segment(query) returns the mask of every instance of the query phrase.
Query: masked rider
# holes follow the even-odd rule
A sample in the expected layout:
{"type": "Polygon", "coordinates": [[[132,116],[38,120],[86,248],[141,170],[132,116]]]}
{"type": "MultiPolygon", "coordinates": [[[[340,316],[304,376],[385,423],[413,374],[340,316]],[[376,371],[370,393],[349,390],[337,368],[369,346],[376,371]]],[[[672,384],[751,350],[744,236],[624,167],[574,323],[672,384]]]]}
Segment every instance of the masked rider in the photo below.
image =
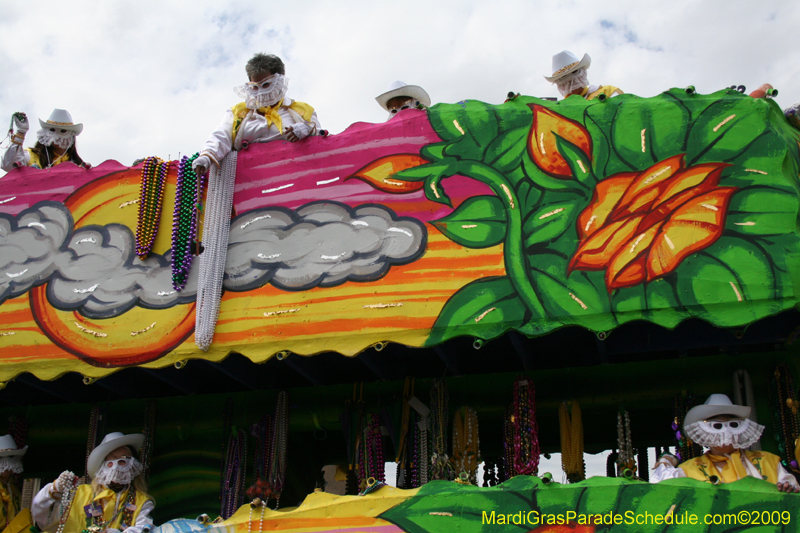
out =
{"type": "Polygon", "coordinates": [[[37,142],[33,148],[23,149],[23,142],[29,127],[28,119],[24,113],[14,113],[12,117],[12,129],[13,133],[10,145],[3,156],[0,168],[8,172],[14,168],[28,166],[43,169],[49,168],[68,161],[88,169],[91,165],[83,161],[77,152],[75,144],[76,137],[83,131],[83,124],[75,124],[69,112],[62,109],[55,109],[46,121],[39,120],[41,128],[37,133],[37,142]]]}

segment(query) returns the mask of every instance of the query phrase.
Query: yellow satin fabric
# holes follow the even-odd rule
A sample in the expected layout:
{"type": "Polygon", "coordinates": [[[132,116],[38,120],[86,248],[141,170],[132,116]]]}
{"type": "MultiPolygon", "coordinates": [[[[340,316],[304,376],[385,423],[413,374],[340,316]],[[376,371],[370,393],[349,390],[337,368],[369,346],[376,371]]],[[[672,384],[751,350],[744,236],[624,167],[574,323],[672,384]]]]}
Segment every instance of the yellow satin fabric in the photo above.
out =
{"type": "Polygon", "coordinates": [[[12,521],[19,511],[20,505],[20,493],[16,486],[11,483],[7,484],[0,482],[0,531],[6,528],[11,521],[12,521]]]}
{"type": "MultiPolygon", "coordinates": [[[[30,157],[30,162],[29,160],[28,166],[35,166],[41,169],[48,168],[46,164],[44,165],[42,164],[38,155],[30,150],[31,149],[26,149],[30,157]]],[[[52,167],[65,162],[70,161],[69,155],[66,151],[62,156],[60,156],[54,160],[50,167],[52,167]]]]}
{"type": "MultiPolygon", "coordinates": [[[[701,456],[682,463],[679,467],[686,473],[687,477],[704,481],[709,481],[711,476],[716,476],[724,483],[730,483],[748,476],[747,471],[741,459],[740,450],[736,450],[731,455],[730,459],[724,456],[716,456],[708,452],[701,456]],[[721,471],[715,467],[715,463],[725,463],[721,471]]],[[[745,451],[745,456],[756,468],[761,473],[762,478],[772,483],[778,483],[778,465],[781,459],[773,454],[761,451],[745,451]]]]}
{"type": "MultiPolygon", "coordinates": [[[[266,118],[268,127],[273,122],[283,135],[282,120],[278,112],[283,105],[283,99],[273,106],[259,108],[257,112],[261,114],[266,118]]],[[[235,140],[243,119],[250,110],[247,107],[245,102],[241,102],[232,108],[234,119],[231,139],[235,140]]],[[[314,111],[313,107],[303,102],[293,101],[288,107],[295,112],[306,121],[310,121],[314,111]]]]}
{"type": "Polygon", "coordinates": [[[608,85],[604,85],[595,91],[587,95],[589,87],[585,87],[581,93],[581,96],[588,100],[592,100],[596,98],[601,94],[605,95],[607,97],[611,97],[616,91],[620,94],[625,94],[622,90],[616,87],[608,85]]]}
{"type": "MultiPolygon", "coordinates": [[[[95,496],[90,483],[78,486],[64,529],[65,532],[82,532],[92,523],[88,521],[84,507],[98,500],[103,509],[103,521],[109,521],[114,516],[116,509],[116,493],[108,489],[104,489],[95,496]]],[[[133,513],[132,522],[129,526],[135,524],[137,518],[141,511],[142,505],[152,497],[137,490],[134,502],[137,508],[133,513]]],[[[120,526],[124,511],[120,511],[114,520],[106,524],[105,528],[123,529],[120,526]]],[[[120,506],[124,505],[128,495],[128,490],[119,493],[120,506]]]]}

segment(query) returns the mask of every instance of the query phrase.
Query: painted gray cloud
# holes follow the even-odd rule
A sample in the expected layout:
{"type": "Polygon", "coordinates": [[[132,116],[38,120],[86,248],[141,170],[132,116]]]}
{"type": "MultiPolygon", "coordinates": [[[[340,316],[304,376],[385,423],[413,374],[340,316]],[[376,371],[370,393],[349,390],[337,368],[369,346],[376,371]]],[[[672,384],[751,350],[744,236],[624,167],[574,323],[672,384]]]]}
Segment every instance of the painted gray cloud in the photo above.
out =
{"type": "Polygon", "coordinates": [[[61,254],[60,249],[65,239],[72,233],[73,221],[71,214],[62,204],[54,202],[43,202],[35,207],[23,211],[15,217],[0,213],[0,303],[6,300],[20,295],[32,288],[46,282],[56,269],[56,262],[61,254]]]}
{"type": "MultiPolygon", "coordinates": [[[[170,251],[164,255],[152,254],[143,262],[136,257],[134,234],[124,225],[86,226],[74,231],[71,213],[62,203],[43,202],[14,216],[0,213],[0,303],[47,282],[48,301],[59,310],[75,310],[90,318],[108,318],[120,315],[135,306],[158,309],[195,301],[199,262],[194,260],[185,289],[179,292],[173,290],[170,251]]],[[[365,281],[379,278],[394,264],[410,263],[424,252],[427,235],[424,227],[418,220],[396,217],[391,210],[375,204],[352,209],[340,203],[319,202],[305,205],[297,211],[275,208],[252,211],[232,222],[225,283],[227,290],[245,291],[271,283],[287,290],[301,290],[317,286],[332,286],[348,281],[365,281]]]]}
{"type": "Polygon", "coordinates": [[[153,308],[167,308],[176,304],[194,301],[197,281],[196,269],[192,270],[186,288],[178,294],[171,286],[171,263],[169,253],[164,256],[153,254],[142,262],[135,256],[134,237],[130,229],[122,225],[88,226],[73,232],[73,220],[70,212],[63,204],[55,202],[42,202],[14,217],[0,213],[0,303],[46,282],[48,299],[54,307],[64,310],[78,310],[81,314],[93,318],[106,318],[119,315],[136,305],[153,308]]]}
{"type": "Polygon", "coordinates": [[[366,205],[353,209],[343,204],[332,202],[315,202],[304,206],[295,212],[282,208],[256,209],[232,221],[224,286],[228,290],[245,291],[270,283],[285,290],[303,290],[317,286],[328,287],[351,281],[366,281],[376,279],[385,274],[392,264],[401,264],[413,261],[423,253],[427,237],[424,225],[414,219],[398,217],[388,208],[378,205],[366,205]]]}

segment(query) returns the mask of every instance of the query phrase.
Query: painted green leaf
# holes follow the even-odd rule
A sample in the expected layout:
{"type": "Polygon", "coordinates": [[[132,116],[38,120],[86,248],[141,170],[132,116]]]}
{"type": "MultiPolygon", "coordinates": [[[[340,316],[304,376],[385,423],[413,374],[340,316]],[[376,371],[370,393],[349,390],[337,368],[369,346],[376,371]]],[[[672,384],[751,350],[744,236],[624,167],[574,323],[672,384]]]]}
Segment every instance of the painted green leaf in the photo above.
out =
{"type": "Polygon", "coordinates": [[[427,198],[434,202],[443,204],[452,207],[452,201],[441,186],[441,180],[444,178],[440,175],[430,175],[425,180],[424,191],[427,198]]]}
{"type": "Polygon", "coordinates": [[[573,272],[567,279],[566,274],[568,260],[566,256],[560,256],[553,253],[537,253],[528,257],[531,268],[530,279],[549,316],[555,317],[564,322],[568,321],[579,322],[586,327],[598,331],[607,331],[616,325],[611,314],[606,290],[601,272],[573,272]]]}
{"type": "Polygon", "coordinates": [[[648,130],[652,130],[652,105],[642,105],[637,97],[635,100],[628,100],[619,106],[612,127],[612,141],[617,155],[631,167],[635,169],[643,169],[647,168],[656,162],[652,147],[652,135],[647,134],[648,130]]]}
{"type": "Polygon", "coordinates": [[[611,136],[611,128],[618,105],[612,103],[612,105],[590,106],[585,109],[583,122],[593,140],[593,167],[595,174],[600,177],[607,176],[616,172],[630,170],[632,169],[619,159],[615,157],[616,164],[608,165],[612,155],[611,136]],[[619,164],[624,165],[624,170],[616,169],[619,164]]]}
{"type": "Polygon", "coordinates": [[[703,162],[726,162],[740,156],[765,130],[768,123],[764,120],[768,109],[764,103],[757,99],[738,95],[742,97],[731,97],[716,101],[707,107],[690,127],[687,146],[687,164],[691,166],[703,162]]]}
{"type": "Polygon", "coordinates": [[[448,142],[440,142],[438,143],[433,143],[423,146],[420,151],[420,155],[424,158],[433,161],[439,160],[444,158],[444,149],[448,142]]]}
{"type": "Polygon", "coordinates": [[[731,237],[723,237],[709,248],[686,259],[676,271],[677,280],[676,287],[681,303],[695,315],[724,327],[738,326],[752,322],[767,315],[776,313],[791,305],[790,301],[772,299],[791,288],[776,285],[775,270],[769,258],[745,240],[731,237]]]}
{"type": "Polygon", "coordinates": [[[494,246],[503,242],[506,234],[506,220],[505,207],[502,201],[495,196],[484,195],[468,198],[452,213],[438,220],[431,222],[448,238],[461,245],[470,248],[484,248],[494,246]]]}
{"type": "Polygon", "coordinates": [[[667,328],[674,328],[682,321],[690,316],[678,299],[674,285],[674,277],[670,279],[660,279],[646,284],[646,291],[647,309],[646,316],[651,320],[667,328]]]}
{"type": "Polygon", "coordinates": [[[556,134],[556,144],[559,152],[564,158],[571,170],[573,178],[580,184],[584,186],[593,188],[597,182],[596,177],[594,176],[591,163],[585,153],[574,144],[556,134]]]}
{"type": "Polygon", "coordinates": [[[798,210],[798,199],[796,195],[775,188],[764,186],[754,186],[738,191],[732,198],[728,209],[726,221],[726,228],[736,233],[748,235],[781,235],[793,233],[796,225],[798,210]]]}
{"type": "Polygon", "coordinates": [[[463,287],[446,302],[436,321],[426,342],[427,346],[435,345],[455,337],[465,335],[487,339],[491,339],[504,333],[507,329],[520,327],[527,320],[525,307],[519,299],[508,277],[493,277],[474,281],[463,287]]]}
{"type": "Polygon", "coordinates": [[[575,219],[581,208],[573,198],[562,202],[548,202],[537,209],[530,209],[523,223],[524,247],[528,249],[533,246],[555,240],[568,230],[574,228],[575,219]]]}
{"type": "Polygon", "coordinates": [[[456,104],[437,104],[430,109],[429,116],[431,124],[436,132],[441,138],[449,143],[444,152],[449,155],[467,159],[476,159],[481,160],[486,149],[499,133],[498,121],[492,106],[475,100],[471,100],[456,104]]]}
{"type": "Polygon", "coordinates": [[[494,167],[500,172],[504,174],[517,167],[521,164],[521,159],[526,149],[526,140],[529,128],[515,128],[500,135],[490,144],[487,150],[485,158],[485,162],[494,167]]]}

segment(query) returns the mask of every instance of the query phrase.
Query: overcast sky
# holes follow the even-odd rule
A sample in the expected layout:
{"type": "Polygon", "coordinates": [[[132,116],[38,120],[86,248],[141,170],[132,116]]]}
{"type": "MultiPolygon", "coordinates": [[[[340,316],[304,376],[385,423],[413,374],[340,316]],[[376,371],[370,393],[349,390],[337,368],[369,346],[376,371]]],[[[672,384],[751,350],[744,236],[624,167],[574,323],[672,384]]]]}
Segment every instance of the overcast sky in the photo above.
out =
{"type": "Polygon", "coordinates": [[[231,88],[247,81],[243,65],[256,52],[276,53],[284,59],[290,81],[289,96],[314,105],[324,128],[336,134],[357,121],[382,122],[387,116],[374,100],[395,79],[424,86],[435,103],[474,99],[500,104],[509,90],[535,96],[557,96],[557,91],[542,76],[550,73],[552,55],[564,49],[591,55],[590,82],[611,84],[641,96],[652,96],[670,87],[692,85],[705,94],[733,84],[745,84],[749,92],[768,81],[780,91],[777,101],[783,109],[800,100],[800,47],[797,43],[800,2],[784,0],[559,1],[505,0],[482,1],[440,0],[389,2],[336,0],[232,2],[198,0],[177,2],[144,0],[93,2],[0,0],[0,120],[5,128],[13,111],[25,111],[33,121],[25,146],[34,144],[38,118],[46,119],[54,107],[66,108],[85,128],[78,140],[79,154],[94,165],[111,158],[129,165],[135,158],[155,155],[165,158],[198,151],[227,108],[239,101],[231,88]]]}

